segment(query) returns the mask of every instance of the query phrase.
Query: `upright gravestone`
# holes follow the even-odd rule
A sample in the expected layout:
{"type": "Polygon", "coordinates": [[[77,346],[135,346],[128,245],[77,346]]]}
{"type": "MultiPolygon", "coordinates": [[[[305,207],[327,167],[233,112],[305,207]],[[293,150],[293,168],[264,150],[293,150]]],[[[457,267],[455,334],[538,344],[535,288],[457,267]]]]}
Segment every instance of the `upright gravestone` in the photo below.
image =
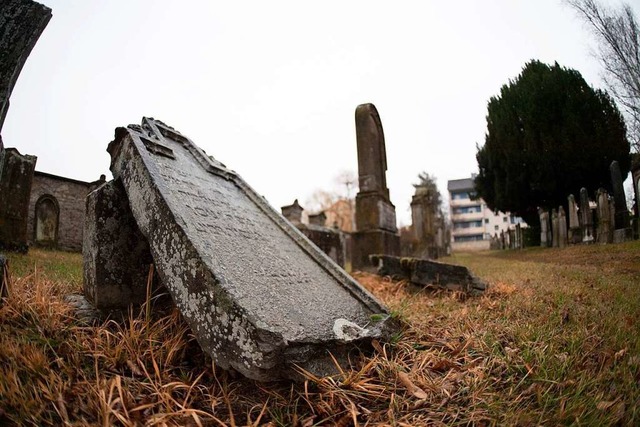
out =
{"type": "Polygon", "coordinates": [[[107,148],[112,158],[111,170],[115,178],[121,180],[135,221],[141,233],[148,242],[159,279],[164,284],[204,350],[223,368],[233,368],[250,378],[262,380],[296,376],[297,366],[320,376],[336,372],[335,362],[345,365],[350,351],[357,347],[368,346],[372,339],[386,338],[396,327],[383,306],[279,214],[237,174],[207,155],[190,140],[161,122],[145,118],[141,124],[117,129],[115,139],[107,148]]]}
{"type": "Polygon", "coordinates": [[[358,106],[355,113],[358,161],[359,183],[359,192],[356,197],[356,231],[353,236],[352,266],[355,270],[369,267],[369,255],[374,254],[399,255],[400,249],[400,242],[396,222],[395,208],[389,198],[389,191],[386,184],[386,172],[387,168],[385,142],[383,130],[378,112],[373,104],[364,104],[358,106]]]}
{"type": "Polygon", "coordinates": [[[548,239],[550,223],[549,225],[549,212],[541,208],[538,208],[539,217],[540,221],[540,235],[541,247],[548,247],[552,244],[548,239]]]}
{"type": "Polygon", "coordinates": [[[578,212],[578,208],[573,194],[568,196],[568,215],[569,219],[568,242],[571,244],[576,244],[582,242],[582,234],[579,219],[578,212]]]}
{"type": "Polygon", "coordinates": [[[34,172],[37,158],[29,155],[22,155],[14,148],[7,148],[0,151],[0,249],[14,250],[22,252],[26,252],[28,248],[27,243],[27,223],[29,202],[34,172]]]}
{"type": "Polygon", "coordinates": [[[634,220],[633,235],[635,239],[640,238],[640,155],[637,154],[631,168],[632,182],[634,193],[635,200],[634,209],[635,213],[634,216],[634,220]]]}
{"type": "Polygon", "coordinates": [[[559,225],[558,214],[555,208],[554,208],[551,213],[551,217],[552,239],[552,247],[559,247],[559,225]]]}
{"type": "Polygon", "coordinates": [[[566,215],[563,206],[560,206],[558,210],[558,247],[562,248],[566,247],[568,238],[567,223],[566,215]]]}
{"type": "Polygon", "coordinates": [[[610,243],[612,240],[612,235],[611,220],[612,216],[608,194],[604,189],[600,188],[596,193],[597,211],[598,222],[597,227],[597,243],[610,243]]]}
{"type": "Polygon", "coordinates": [[[587,189],[583,187],[580,191],[580,216],[582,228],[582,239],[583,243],[593,243],[595,239],[594,240],[593,225],[593,217],[591,211],[588,195],[587,189]]]}
{"type": "Polygon", "coordinates": [[[9,99],[17,79],[26,60],[42,32],[51,18],[51,9],[38,3],[28,0],[2,0],[0,7],[0,132],[9,106],[9,99]]]}
{"type": "Polygon", "coordinates": [[[632,231],[630,227],[630,222],[623,185],[623,181],[619,164],[615,159],[610,165],[610,169],[613,192],[613,198],[615,205],[613,229],[613,241],[617,243],[633,239],[632,231]]]}
{"type": "MultiPolygon", "coordinates": [[[[51,9],[29,0],[3,0],[0,5],[0,132],[9,107],[9,99],[21,70],[35,44],[51,17],[51,9]]],[[[22,155],[14,148],[5,148],[0,135],[0,248],[22,251],[27,251],[27,216],[29,199],[36,160],[36,156],[22,155]]]]}

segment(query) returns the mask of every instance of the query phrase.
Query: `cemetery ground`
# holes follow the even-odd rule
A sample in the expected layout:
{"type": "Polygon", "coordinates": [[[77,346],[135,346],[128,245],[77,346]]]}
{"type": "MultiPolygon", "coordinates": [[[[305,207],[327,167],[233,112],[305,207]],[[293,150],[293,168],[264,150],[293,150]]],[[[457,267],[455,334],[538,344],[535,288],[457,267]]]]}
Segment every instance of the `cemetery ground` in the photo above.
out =
{"type": "Polygon", "coordinates": [[[368,357],[354,357],[351,368],[336,377],[321,378],[307,377],[305,382],[258,383],[216,368],[201,350],[177,311],[141,308],[124,322],[107,321],[93,326],[78,323],[63,296],[82,289],[82,260],[79,254],[32,249],[28,255],[9,254],[12,277],[11,294],[0,310],[0,424],[5,425],[325,425],[489,425],[493,424],[550,425],[573,423],[583,425],[640,425],[640,241],[614,245],[593,245],[566,248],[460,254],[443,261],[465,265],[491,285],[482,297],[468,297],[461,293],[407,287],[405,283],[358,272],[354,277],[386,303],[404,325],[403,332],[387,344],[374,342],[375,351],[368,357]]]}

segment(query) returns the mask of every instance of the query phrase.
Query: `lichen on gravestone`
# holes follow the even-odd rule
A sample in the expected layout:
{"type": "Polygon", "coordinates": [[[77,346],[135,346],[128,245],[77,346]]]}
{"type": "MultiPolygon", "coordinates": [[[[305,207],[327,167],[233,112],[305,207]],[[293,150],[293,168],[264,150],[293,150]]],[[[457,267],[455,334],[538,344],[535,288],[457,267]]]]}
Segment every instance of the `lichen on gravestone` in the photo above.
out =
{"type": "Polygon", "coordinates": [[[111,169],[115,179],[121,180],[133,217],[141,233],[147,241],[159,276],[202,347],[222,368],[233,368],[248,377],[260,380],[298,377],[297,369],[302,368],[320,376],[338,372],[334,360],[345,366],[351,352],[367,348],[373,339],[387,339],[396,329],[395,321],[389,317],[387,309],[278,213],[237,174],[206,154],[189,139],[160,121],[144,118],[141,124],[117,129],[115,140],[107,147],[112,158],[111,169]],[[377,323],[370,319],[381,314],[377,323]]]}

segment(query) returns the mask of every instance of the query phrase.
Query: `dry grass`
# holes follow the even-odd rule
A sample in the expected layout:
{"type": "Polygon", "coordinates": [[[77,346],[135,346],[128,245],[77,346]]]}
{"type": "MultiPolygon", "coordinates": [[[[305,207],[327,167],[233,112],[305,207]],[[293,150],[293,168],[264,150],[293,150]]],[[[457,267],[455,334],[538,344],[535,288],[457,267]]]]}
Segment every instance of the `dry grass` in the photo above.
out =
{"type": "Polygon", "coordinates": [[[475,273],[493,285],[483,297],[469,298],[459,293],[423,290],[367,274],[356,274],[356,279],[382,299],[406,324],[402,334],[389,343],[376,343],[376,353],[352,361],[352,367],[336,377],[322,378],[307,377],[305,383],[257,383],[219,369],[204,355],[177,312],[156,312],[148,319],[144,308],[123,323],[109,322],[93,327],[79,326],[63,296],[81,289],[81,259],[77,254],[32,250],[28,256],[10,255],[13,278],[11,295],[0,310],[0,425],[265,425],[300,426],[323,425],[473,425],[640,424],[640,340],[637,333],[640,316],[640,244],[635,242],[621,245],[478,254],[457,256],[449,261],[470,266],[475,273]]]}

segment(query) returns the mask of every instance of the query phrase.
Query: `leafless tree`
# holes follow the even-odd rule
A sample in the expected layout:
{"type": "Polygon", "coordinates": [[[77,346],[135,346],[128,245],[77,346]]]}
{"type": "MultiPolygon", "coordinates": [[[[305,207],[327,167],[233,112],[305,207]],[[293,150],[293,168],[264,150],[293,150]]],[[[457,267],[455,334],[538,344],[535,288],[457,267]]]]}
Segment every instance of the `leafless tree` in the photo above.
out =
{"type": "Polygon", "coordinates": [[[610,92],[622,108],[626,116],[627,132],[628,138],[635,152],[640,152],[640,30],[630,4],[624,3],[617,9],[606,8],[593,0],[564,0],[578,12],[580,16],[589,26],[598,41],[598,49],[597,56],[605,71],[604,78],[610,92]]]}

